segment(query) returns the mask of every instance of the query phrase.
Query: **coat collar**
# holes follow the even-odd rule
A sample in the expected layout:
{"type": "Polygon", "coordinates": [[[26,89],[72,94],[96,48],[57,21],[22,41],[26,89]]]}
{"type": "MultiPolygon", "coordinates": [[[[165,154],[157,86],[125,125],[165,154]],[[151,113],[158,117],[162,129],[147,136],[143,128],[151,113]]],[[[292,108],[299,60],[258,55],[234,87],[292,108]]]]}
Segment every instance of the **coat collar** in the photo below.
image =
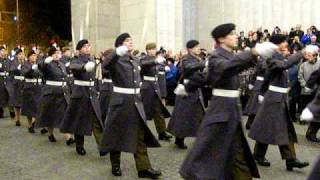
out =
{"type": "Polygon", "coordinates": [[[219,55],[224,57],[229,60],[233,58],[234,57],[234,53],[232,52],[230,52],[221,47],[219,47],[215,49],[216,53],[219,55]]]}

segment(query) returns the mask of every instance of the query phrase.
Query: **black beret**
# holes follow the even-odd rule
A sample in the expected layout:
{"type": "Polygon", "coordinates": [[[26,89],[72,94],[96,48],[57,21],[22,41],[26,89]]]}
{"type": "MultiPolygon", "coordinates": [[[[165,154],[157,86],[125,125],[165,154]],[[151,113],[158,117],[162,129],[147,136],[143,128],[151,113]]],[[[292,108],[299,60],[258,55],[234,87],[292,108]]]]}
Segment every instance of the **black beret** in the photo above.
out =
{"type": "Polygon", "coordinates": [[[131,37],[130,34],[126,33],[124,33],[120,35],[116,38],[115,45],[116,48],[122,45],[123,43],[126,39],[131,37]]]}
{"type": "Polygon", "coordinates": [[[89,41],[87,39],[83,39],[81,40],[77,43],[76,50],[80,50],[85,44],[89,44],[89,41]]]}
{"type": "Polygon", "coordinates": [[[31,50],[31,52],[30,50],[27,56],[28,58],[34,54],[36,54],[35,51],[31,50]]]}
{"type": "Polygon", "coordinates": [[[226,23],[228,24],[223,24],[216,27],[212,30],[211,34],[214,39],[219,39],[217,38],[225,37],[232,32],[236,28],[235,24],[231,23],[226,23]]]}
{"type": "Polygon", "coordinates": [[[15,55],[18,55],[19,53],[23,53],[22,49],[18,48],[14,48],[16,49],[13,51],[15,51],[15,55]]]}
{"type": "Polygon", "coordinates": [[[50,46],[52,47],[49,47],[48,52],[48,56],[51,56],[56,53],[57,50],[58,52],[57,48],[53,47],[55,46],[50,46]]]}
{"type": "Polygon", "coordinates": [[[270,42],[274,43],[274,44],[278,45],[286,41],[287,39],[287,37],[285,35],[281,34],[275,34],[270,37],[270,42]]]}
{"type": "Polygon", "coordinates": [[[7,49],[3,46],[0,46],[0,51],[4,49],[7,49]]]}
{"type": "Polygon", "coordinates": [[[199,44],[201,44],[196,40],[191,40],[186,43],[186,48],[191,49],[198,45],[199,44]]]}

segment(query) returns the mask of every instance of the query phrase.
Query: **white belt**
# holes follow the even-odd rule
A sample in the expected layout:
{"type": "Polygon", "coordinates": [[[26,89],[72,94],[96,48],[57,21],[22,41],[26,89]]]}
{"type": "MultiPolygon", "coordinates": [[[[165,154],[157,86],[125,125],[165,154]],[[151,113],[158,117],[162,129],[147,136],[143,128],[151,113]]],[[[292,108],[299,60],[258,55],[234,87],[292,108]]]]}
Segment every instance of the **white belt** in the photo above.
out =
{"type": "Polygon", "coordinates": [[[40,79],[27,79],[26,77],[25,82],[30,83],[38,83],[36,82],[40,83],[43,81],[40,79]]]}
{"type": "Polygon", "coordinates": [[[190,80],[188,79],[184,79],[183,82],[184,84],[188,84],[190,80]]]}
{"type": "Polygon", "coordinates": [[[24,80],[24,76],[14,76],[14,79],[17,80],[24,80]]]}
{"type": "Polygon", "coordinates": [[[258,76],[255,78],[259,81],[264,81],[264,77],[258,76]]]}
{"type": "Polygon", "coordinates": [[[112,83],[112,79],[102,79],[102,83],[112,83]]]}
{"type": "Polygon", "coordinates": [[[0,72],[0,76],[6,76],[10,74],[6,72],[0,72]]]}
{"type": "Polygon", "coordinates": [[[157,78],[155,77],[147,76],[143,76],[143,79],[147,81],[157,81],[157,78]]]}
{"type": "Polygon", "coordinates": [[[61,81],[53,81],[47,80],[46,83],[46,85],[55,86],[62,86],[66,85],[66,83],[61,81]]]}
{"type": "Polygon", "coordinates": [[[236,90],[231,90],[217,89],[213,89],[212,94],[215,96],[225,97],[236,98],[240,97],[240,91],[236,90]]]}
{"type": "Polygon", "coordinates": [[[114,92],[124,94],[140,94],[140,88],[127,88],[115,87],[114,85],[113,90],[114,92]]]}
{"type": "Polygon", "coordinates": [[[164,75],[166,73],[164,72],[160,71],[162,72],[158,72],[158,74],[164,75]]]}
{"type": "Polygon", "coordinates": [[[94,81],[86,81],[78,80],[74,80],[74,84],[80,86],[87,86],[91,87],[94,86],[94,81]]]}
{"type": "Polygon", "coordinates": [[[279,87],[271,85],[270,84],[269,89],[270,91],[277,92],[285,94],[288,93],[289,89],[287,88],[279,87]]]}

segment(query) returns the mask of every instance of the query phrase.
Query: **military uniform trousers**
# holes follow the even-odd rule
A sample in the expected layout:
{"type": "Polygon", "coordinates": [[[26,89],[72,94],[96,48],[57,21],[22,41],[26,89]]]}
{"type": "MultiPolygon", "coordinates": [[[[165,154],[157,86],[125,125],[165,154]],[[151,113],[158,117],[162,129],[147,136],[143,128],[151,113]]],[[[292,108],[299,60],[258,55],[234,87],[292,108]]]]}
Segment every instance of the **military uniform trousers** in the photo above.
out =
{"type": "Polygon", "coordinates": [[[156,101],[155,105],[155,109],[154,113],[153,118],[155,125],[157,133],[160,134],[165,132],[167,128],[166,129],[166,124],[165,120],[161,114],[161,106],[160,101],[156,101]]]}
{"type": "MultiPolygon", "coordinates": [[[[142,125],[139,126],[138,135],[138,139],[137,150],[134,156],[137,171],[139,171],[146,170],[151,168],[151,164],[149,159],[147,151],[147,147],[145,143],[144,142],[144,130],[142,125]]],[[[110,157],[111,163],[113,167],[120,167],[121,152],[117,151],[111,151],[110,153],[110,157]]],[[[141,121],[140,124],[142,123],[141,121]]]]}

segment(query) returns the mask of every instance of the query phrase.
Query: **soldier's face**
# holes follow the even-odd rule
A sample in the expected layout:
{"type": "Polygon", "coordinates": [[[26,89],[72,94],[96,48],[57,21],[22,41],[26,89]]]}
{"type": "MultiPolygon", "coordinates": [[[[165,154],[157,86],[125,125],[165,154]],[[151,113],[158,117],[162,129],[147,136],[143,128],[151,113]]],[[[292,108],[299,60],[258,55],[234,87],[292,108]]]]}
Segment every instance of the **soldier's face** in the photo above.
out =
{"type": "Polygon", "coordinates": [[[30,63],[35,63],[37,59],[37,55],[35,54],[31,54],[33,55],[29,56],[29,58],[28,58],[30,63]]]}
{"type": "Polygon", "coordinates": [[[190,52],[196,55],[198,55],[202,52],[201,51],[200,45],[196,45],[198,46],[193,47],[195,48],[189,49],[190,52]]]}
{"type": "Polygon", "coordinates": [[[282,42],[284,43],[279,44],[279,50],[282,52],[284,52],[288,50],[288,43],[286,42],[282,42]]]}
{"type": "Polygon", "coordinates": [[[56,51],[52,56],[53,60],[55,61],[59,61],[61,58],[61,51],[56,51]]]}
{"type": "Polygon", "coordinates": [[[232,49],[236,48],[238,44],[238,35],[237,37],[236,33],[234,29],[231,33],[226,36],[227,37],[221,38],[219,39],[220,43],[221,43],[232,49]]]}
{"type": "Polygon", "coordinates": [[[126,39],[123,43],[123,45],[127,47],[129,51],[132,51],[133,49],[133,42],[132,38],[126,38],[126,39]]]}
{"type": "Polygon", "coordinates": [[[147,54],[150,56],[156,56],[156,49],[149,49],[151,50],[147,50],[147,54]]]}
{"type": "Polygon", "coordinates": [[[90,44],[86,44],[81,48],[80,52],[81,54],[90,55],[91,51],[91,45],[90,44]]]}
{"type": "Polygon", "coordinates": [[[66,50],[68,51],[65,51],[63,55],[66,57],[71,57],[72,54],[70,50],[66,50]]]}
{"type": "Polygon", "coordinates": [[[2,57],[2,59],[5,55],[5,50],[3,49],[1,50],[0,51],[0,57],[2,57]]]}
{"type": "Polygon", "coordinates": [[[22,53],[17,54],[17,59],[20,60],[24,60],[25,57],[23,52],[20,52],[22,53]]]}

